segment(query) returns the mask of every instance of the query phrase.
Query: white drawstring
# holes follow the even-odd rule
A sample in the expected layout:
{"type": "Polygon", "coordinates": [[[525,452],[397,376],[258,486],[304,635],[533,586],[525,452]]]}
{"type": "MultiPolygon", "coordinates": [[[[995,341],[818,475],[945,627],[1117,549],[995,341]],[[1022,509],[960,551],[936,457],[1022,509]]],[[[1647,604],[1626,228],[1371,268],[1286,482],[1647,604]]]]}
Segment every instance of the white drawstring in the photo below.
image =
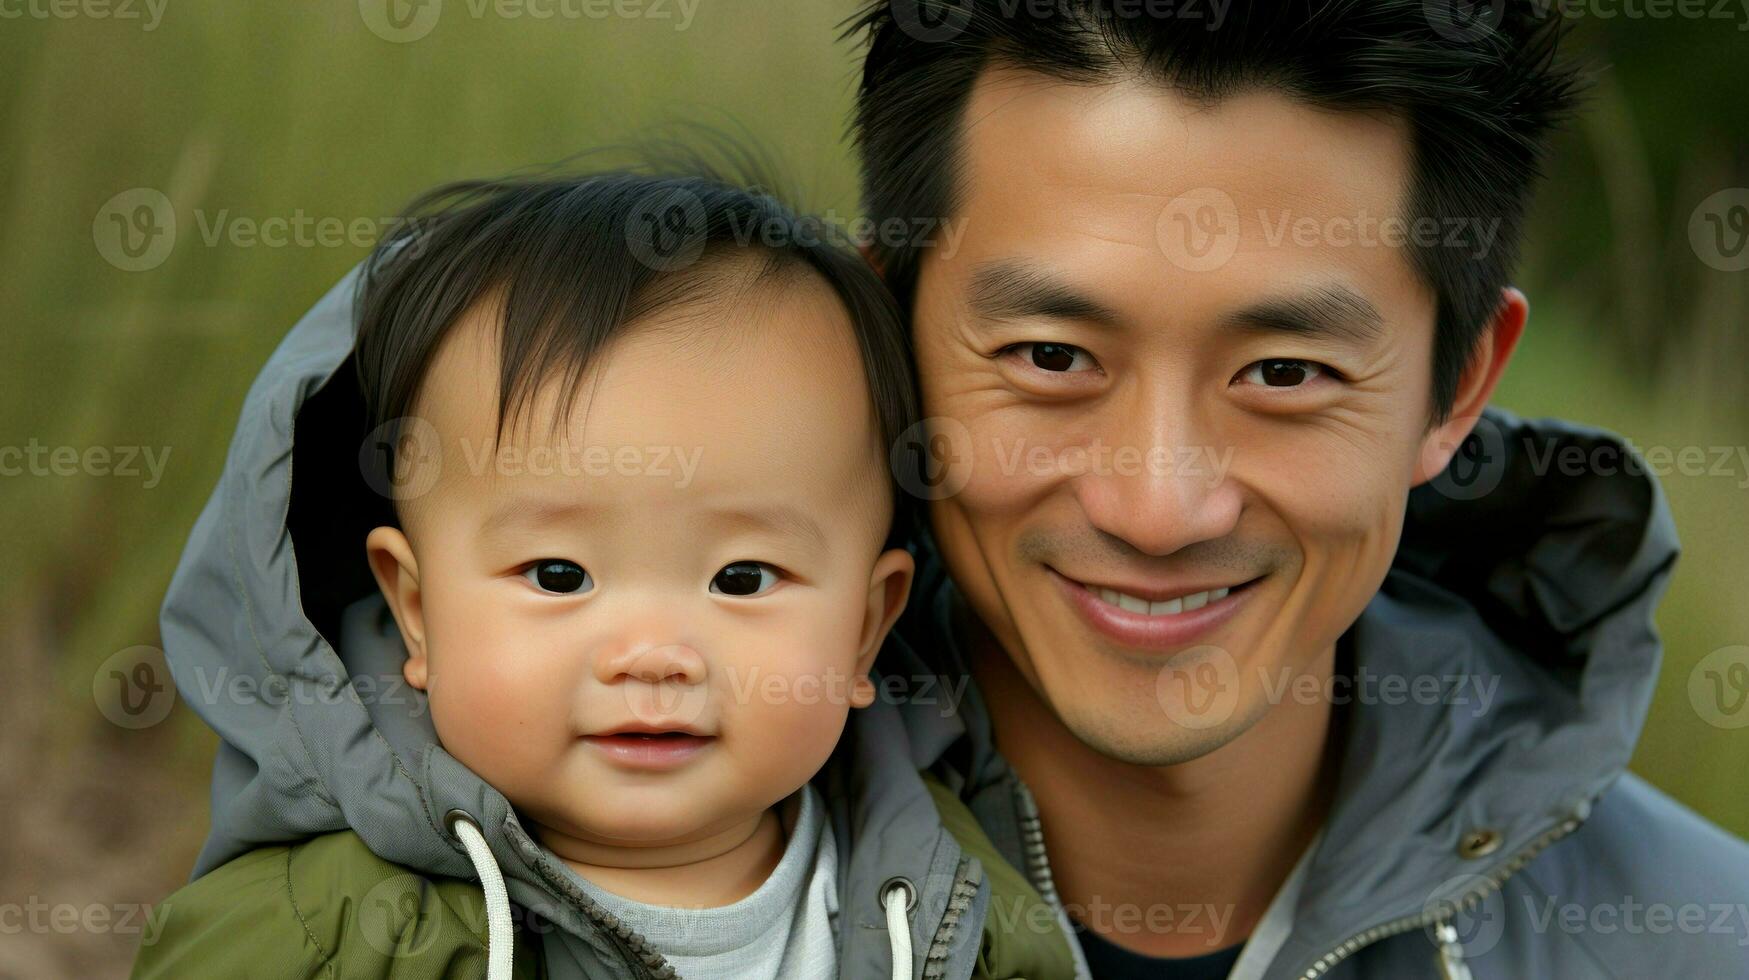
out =
{"type": "Polygon", "coordinates": [[[907,912],[909,906],[914,899],[911,885],[902,879],[889,881],[882,894],[882,902],[885,910],[892,958],[892,980],[910,980],[912,952],[910,930],[907,912]]]}
{"type": "Polygon", "coordinates": [[[510,980],[513,960],[513,928],[507,891],[502,874],[481,831],[469,816],[456,811],[451,817],[451,828],[463,845],[481,883],[485,898],[487,919],[487,980],[510,980]]]}
{"type": "Polygon", "coordinates": [[[1439,955],[1440,977],[1444,980],[1472,980],[1472,975],[1464,960],[1464,952],[1457,929],[1450,921],[1437,923],[1435,930],[1435,938],[1439,946],[1439,955]]]}
{"type": "MultiPolygon", "coordinates": [[[[488,959],[487,980],[510,980],[513,960],[513,932],[509,902],[502,874],[481,832],[470,817],[457,812],[451,819],[451,828],[463,845],[480,880],[485,897],[487,917],[488,959]]],[[[882,900],[886,915],[893,965],[892,980],[909,980],[912,955],[911,937],[907,912],[914,893],[909,882],[898,880],[890,883],[883,893],[882,900]]]]}

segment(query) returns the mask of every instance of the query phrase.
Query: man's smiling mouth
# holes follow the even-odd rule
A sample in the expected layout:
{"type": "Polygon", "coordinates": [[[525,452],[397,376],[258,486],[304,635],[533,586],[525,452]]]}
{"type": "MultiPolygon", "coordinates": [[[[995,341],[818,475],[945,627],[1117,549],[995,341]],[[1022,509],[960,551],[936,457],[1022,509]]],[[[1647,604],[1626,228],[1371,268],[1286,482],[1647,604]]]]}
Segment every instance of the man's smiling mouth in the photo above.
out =
{"type": "Polygon", "coordinates": [[[1246,588],[1260,580],[1261,576],[1224,585],[1204,587],[1186,586],[1151,589],[1134,586],[1122,588],[1078,580],[1068,576],[1062,577],[1079,586],[1105,603],[1131,613],[1154,616],[1171,615],[1194,611],[1225,598],[1233,592],[1246,588]]]}
{"type": "Polygon", "coordinates": [[[1155,616],[1176,614],[1201,608],[1211,602],[1225,598],[1231,592],[1228,586],[1189,594],[1160,601],[1152,601],[1108,588],[1091,586],[1083,583],[1083,587],[1106,603],[1131,612],[1155,616]]]}
{"type": "Polygon", "coordinates": [[[1095,631],[1126,646],[1155,650],[1170,649],[1197,642],[1229,620],[1263,576],[1220,584],[1208,580],[1152,587],[1129,584],[1086,582],[1046,567],[1082,620],[1095,631]]]}

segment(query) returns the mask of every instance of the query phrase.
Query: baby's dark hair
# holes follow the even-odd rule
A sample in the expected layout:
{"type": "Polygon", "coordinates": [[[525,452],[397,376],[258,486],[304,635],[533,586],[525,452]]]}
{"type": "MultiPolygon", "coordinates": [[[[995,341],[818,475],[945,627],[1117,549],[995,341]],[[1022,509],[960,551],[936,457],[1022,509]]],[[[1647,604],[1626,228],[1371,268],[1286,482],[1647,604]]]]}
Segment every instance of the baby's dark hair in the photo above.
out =
{"type": "MultiPolygon", "coordinates": [[[[497,434],[501,437],[547,378],[563,375],[562,418],[586,368],[608,342],[636,320],[695,299],[702,290],[781,282],[787,274],[817,275],[829,285],[849,314],[884,448],[890,450],[917,418],[908,336],[897,306],[875,272],[814,219],[796,212],[769,194],[713,177],[610,172],[591,175],[460,182],[435,189],[416,199],[397,228],[371,253],[360,281],[355,361],[370,427],[394,447],[400,420],[408,416],[441,342],[462,315],[482,300],[502,304],[497,434]]],[[[895,534],[907,519],[906,494],[896,493],[895,534]]]]}

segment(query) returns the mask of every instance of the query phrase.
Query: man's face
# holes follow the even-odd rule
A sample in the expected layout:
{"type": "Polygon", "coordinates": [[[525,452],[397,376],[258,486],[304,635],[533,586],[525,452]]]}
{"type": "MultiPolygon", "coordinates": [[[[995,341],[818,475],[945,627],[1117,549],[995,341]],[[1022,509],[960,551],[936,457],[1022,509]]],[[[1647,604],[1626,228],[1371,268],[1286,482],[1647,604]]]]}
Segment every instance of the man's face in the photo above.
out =
{"type": "Polygon", "coordinates": [[[965,232],[958,248],[924,256],[913,314],[924,407],[960,455],[947,474],[953,493],[931,504],[932,523],[955,582],[1038,695],[1081,740],[1114,759],[1162,765],[1202,756],[1244,732],[1266,713],[1283,677],[1313,671],[1380,586],[1398,543],[1406,494],[1427,472],[1435,298],[1411,267],[1410,253],[1376,224],[1401,218],[1411,159],[1407,127],[1388,117],[1311,109],[1270,90],[1237,94],[1202,106],[1153,81],[1076,86],[1021,71],[991,69],[977,82],[964,115],[955,214],[965,232]]]}

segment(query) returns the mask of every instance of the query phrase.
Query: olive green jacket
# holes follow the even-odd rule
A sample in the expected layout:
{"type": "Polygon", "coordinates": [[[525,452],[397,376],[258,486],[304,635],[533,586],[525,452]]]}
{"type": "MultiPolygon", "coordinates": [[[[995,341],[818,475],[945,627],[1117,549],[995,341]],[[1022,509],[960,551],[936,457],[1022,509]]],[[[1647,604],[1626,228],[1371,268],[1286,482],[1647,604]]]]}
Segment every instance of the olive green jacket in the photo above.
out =
{"type": "MultiPolygon", "coordinates": [[[[484,976],[486,967],[486,918],[483,894],[475,882],[456,878],[427,878],[375,856],[355,833],[343,830],[291,845],[258,848],[197,879],[165,900],[165,928],[153,944],[140,948],[133,980],[264,977],[336,980],[403,980],[484,976]]],[[[932,777],[924,776],[945,825],[968,854],[982,862],[991,887],[973,978],[1036,980],[1073,977],[1075,965],[1052,908],[997,852],[964,804],[932,777]]],[[[515,980],[546,980],[538,933],[552,927],[523,912],[516,916],[515,980]]]]}

